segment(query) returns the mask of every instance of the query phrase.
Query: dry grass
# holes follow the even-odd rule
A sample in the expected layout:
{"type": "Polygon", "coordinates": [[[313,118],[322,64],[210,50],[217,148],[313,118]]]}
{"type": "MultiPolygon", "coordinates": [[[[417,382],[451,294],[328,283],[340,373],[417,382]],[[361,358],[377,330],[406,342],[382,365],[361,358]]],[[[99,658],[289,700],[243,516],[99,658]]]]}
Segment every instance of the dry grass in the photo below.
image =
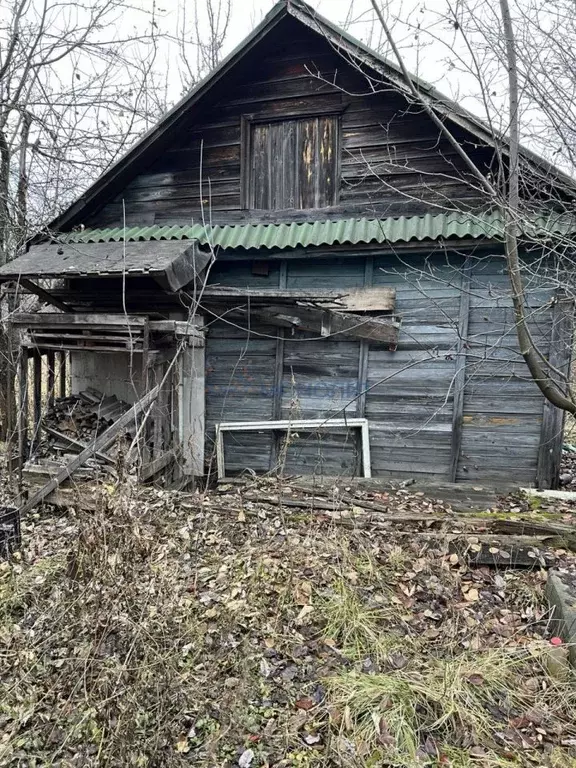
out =
{"type": "Polygon", "coordinates": [[[573,688],[547,678],[540,660],[547,628],[541,574],[475,573],[450,563],[441,546],[423,551],[413,542],[375,539],[369,532],[345,531],[247,504],[234,495],[198,497],[150,492],[136,497],[124,493],[104,494],[100,511],[91,515],[39,516],[24,527],[26,546],[20,558],[0,568],[0,766],[238,766],[348,766],[362,768],[432,764],[462,766],[576,765],[573,688]],[[483,597],[473,604],[465,599],[473,584],[483,597]]]}

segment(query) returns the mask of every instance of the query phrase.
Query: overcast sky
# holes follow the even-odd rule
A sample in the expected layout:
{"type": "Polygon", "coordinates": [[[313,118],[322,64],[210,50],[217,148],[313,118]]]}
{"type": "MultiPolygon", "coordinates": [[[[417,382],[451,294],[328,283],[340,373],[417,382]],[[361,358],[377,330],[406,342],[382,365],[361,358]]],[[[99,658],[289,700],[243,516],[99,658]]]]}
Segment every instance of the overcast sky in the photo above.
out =
{"type": "MultiPolygon", "coordinates": [[[[448,8],[448,0],[388,0],[388,18],[394,30],[396,41],[402,50],[409,68],[452,96],[467,97],[466,89],[462,90],[463,81],[461,75],[456,75],[447,65],[446,58],[448,51],[442,43],[435,44],[429,34],[438,33],[445,42],[452,44],[458,37],[450,33],[448,23],[444,23],[448,8]],[[416,38],[414,29],[399,22],[399,18],[415,25],[418,21],[426,30],[426,34],[416,38]]],[[[380,25],[376,23],[370,0],[309,0],[309,4],[336,24],[345,25],[350,33],[373,47],[383,46],[384,42],[380,25]]],[[[226,54],[242,41],[276,3],[272,0],[232,0],[232,17],[225,48],[226,54]]],[[[207,0],[184,0],[184,2],[198,2],[198,7],[203,7],[207,0]]]]}
{"type": "MultiPolygon", "coordinates": [[[[458,55],[467,56],[462,35],[455,31],[449,18],[450,8],[458,7],[458,0],[386,0],[381,3],[393,32],[395,40],[409,69],[484,119],[486,115],[482,102],[478,99],[479,89],[476,79],[458,68],[458,55]]],[[[393,59],[380,25],[376,19],[370,0],[308,0],[309,4],[336,24],[346,27],[351,34],[393,59]]],[[[224,52],[228,53],[242,41],[274,5],[273,0],[232,0],[232,19],[228,33],[224,52]]],[[[170,18],[175,19],[184,7],[189,17],[194,7],[205,8],[207,0],[169,0],[176,5],[166,5],[170,18]]],[[[506,130],[505,112],[498,103],[496,111],[499,129],[506,130]]],[[[477,10],[487,3],[489,9],[496,0],[475,0],[477,10]]],[[[505,93],[504,83],[502,79],[492,95],[505,93]]],[[[211,0],[216,4],[227,0],[211,0]]]]}

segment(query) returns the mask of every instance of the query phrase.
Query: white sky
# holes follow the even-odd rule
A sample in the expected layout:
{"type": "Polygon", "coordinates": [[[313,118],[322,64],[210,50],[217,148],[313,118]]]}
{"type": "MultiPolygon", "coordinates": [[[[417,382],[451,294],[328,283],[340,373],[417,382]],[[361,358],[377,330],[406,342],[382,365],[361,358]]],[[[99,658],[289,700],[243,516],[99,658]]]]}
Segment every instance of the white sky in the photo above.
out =
{"type": "MultiPolygon", "coordinates": [[[[486,113],[478,97],[479,89],[477,80],[457,66],[458,55],[468,58],[462,36],[454,30],[448,18],[450,6],[457,7],[458,0],[381,0],[381,7],[386,8],[388,21],[409,70],[431,83],[441,91],[485,119],[486,113]],[[418,34],[415,26],[419,23],[423,31],[418,34]]],[[[310,5],[339,26],[346,25],[349,32],[374,48],[378,48],[393,60],[380,25],[376,19],[370,0],[307,0],[310,5]]],[[[226,54],[241,42],[276,3],[272,0],[232,0],[232,18],[225,46],[226,54]]],[[[163,6],[168,12],[166,24],[179,16],[180,1],[184,3],[189,19],[197,2],[199,10],[205,8],[207,0],[169,0],[163,6]]],[[[506,130],[505,113],[499,100],[495,111],[500,123],[495,127],[506,130]]],[[[497,89],[497,100],[501,99],[504,90],[502,80],[497,89]]],[[[495,0],[473,0],[481,4],[486,3],[490,7],[495,0]]],[[[143,0],[146,4],[154,0],[143,0]]]]}
{"type": "MultiPolygon", "coordinates": [[[[448,50],[439,42],[434,43],[428,34],[438,34],[445,43],[458,44],[458,36],[449,32],[449,25],[438,21],[448,13],[448,0],[389,0],[380,4],[389,8],[388,19],[394,31],[396,40],[410,69],[452,96],[461,89],[461,75],[451,77],[445,60],[448,50]],[[407,20],[413,23],[420,21],[427,33],[416,40],[414,31],[399,23],[398,19],[407,20]],[[448,31],[449,39],[445,38],[448,31]]],[[[379,25],[375,20],[374,12],[369,0],[308,0],[308,4],[335,23],[342,26],[349,20],[347,28],[350,33],[373,47],[383,44],[383,35],[379,25]]],[[[275,4],[274,0],[232,0],[233,19],[227,42],[227,52],[240,43],[275,4]]]]}

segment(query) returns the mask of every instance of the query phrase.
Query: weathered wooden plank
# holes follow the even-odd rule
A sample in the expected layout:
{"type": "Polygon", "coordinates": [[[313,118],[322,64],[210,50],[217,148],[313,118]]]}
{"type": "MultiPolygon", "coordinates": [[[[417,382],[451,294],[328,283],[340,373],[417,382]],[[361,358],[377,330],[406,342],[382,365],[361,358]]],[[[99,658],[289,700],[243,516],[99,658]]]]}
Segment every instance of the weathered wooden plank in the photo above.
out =
{"type": "Polygon", "coordinates": [[[53,405],[55,397],[55,351],[47,352],[46,356],[48,369],[47,374],[48,403],[49,408],[53,405]]]}
{"type": "MultiPolygon", "coordinates": [[[[204,299],[215,299],[219,300],[226,299],[236,300],[245,297],[251,301],[260,299],[265,300],[310,301],[327,302],[338,308],[347,308],[349,301],[354,303],[356,295],[345,291],[336,291],[276,288],[261,288],[250,286],[245,287],[213,285],[211,284],[203,290],[202,295],[204,299]]],[[[384,289],[379,295],[377,301],[381,300],[390,304],[390,291],[384,289]]]]}
{"type": "Polygon", "coordinates": [[[175,455],[174,451],[170,450],[165,452],[157,458],[150,462],[145,464],[142,464],[138,471],[138,478],[140,482],[145,482],[159,473],[167,467],[175,460],[175,455]]]}
{"type": "Polygon", "coordinates": [[[289,308],[271,305],[264,307],[255,307],[251,314],[259,319],[280,327],[298,329],[314,332],[325,337],[333,336],[373,340],[379,342],[393,344],[397,343],[399,325],[396,321],[373,318],[351,314],[344,314],[308,307],[297,307],[289,308]]]}
{"type": "Polygon", "coordinates": [[[35,350],[32,355],[33,361],[33,421],[31,447],[32,452],[34,449],[34,445],[40,442],[40,436],[42,413],[42,358],[39,352],[35,350]]]}
{"type": "Polygon", "coordinates": [[[32,281],[21,276],[18,281],[21,287],[38,296],[43,302],[56,307],[64,312],[72,312],[71,308],[57,297],[40,286],[39,286],[32,281]]]}
{"type": "Polygon", "coordinates": [[[67,392],[67,352],[61,351],[59,354],[59,396],[62,397],[66,396],[67,392]]]}
{"type": "MultiPolygon", "coordinates": [[[[369,359],[370,345],[368,340],[364,339],[360,342],[358,368],[358,391],[357,412],[360,417],[364,417],[366,409],[366,402],[368,383],[369,359]]],[[[380,288],[372,288],[374,272],[374,257],[368,255],[365,260],[364,279],[364,291],[351,294],[347,299],[347,309],[352,310],[352,308],[363,311],[369,306],[361,301],[354,301],[354,296],[368,293],[372,293],[372,300],[381,301],[383,295],[380,295],[380,299],[375,299],[375,293],[383,290],[380,288]]],[[[389,293],[390,289],[383,289],[389,293]]],[[[388,294],[388,301],[390,297],[388,294]]]]}
{"type": "Polygon", "coordinates": [[[111,314],[100,313],[96,314],[48,313],[19,313],[14,316],[13,323],[20,326],[41,326],[45,328],[67,326],[92,326],[99,328],[110,326],[119,326],[125,328],[131,326],[144,326],[147,318],[135,315],[111,314]]]}
{"type": "MultiPolygon", "coordinates": [[[[273,392],[272,419],[277,421],[281,419],[282,415],[282,406],[283,392],[282,388],[284,367],[285,347],[284,328],[279,328],[277,332],[274,369],[273,388],[273,392]]],[[[271,470],[278,464],[281,443],[279,434],[275,433],[270,458],[270,468],[271,470]]],[[[285,260],[280,264],[279,282],[279,291],[285,291],[287,283],[287,264],[285,260]]],[[[295,130],[290,129],[291,135],[289,141],[295,138],[295,130]]]]}
{"type": "Polygon", "coordinates": [[[472,263],[468,259],[462,270],[460,289],[460,308],[458,322],[458,345],[456,359],[456,369],[453,381],[453,396],[452,407],[453,411],[452,428],[451,456],[448,477],[448,482],[455,482],[457,474],[457,469],[461,451],[466,370],[468,335],[468,329],[470,310],[470,292],[472,263]]]}
{"type": "Polygon", "coordinates": [[[18,442],[18,485],[21,489],[22,481],[22,467],[28,456],[28,403],[29,399],[28,378],[28,361],[29,359],[28,350],[24,348],[20,348],[18,363],[19,397],[17,416],[18,442]]]}
{"type": "MultiPolygon", "coordinates": [[[[79,452],[86,449],[88,446],[87,444],[46,425],[47,424],[42,424],[42,428],[44,432],[71,447],[78,449],[79,452]]],[[[99,459],[110,465],[115,465],[115,460],[107,454],[101,451],[97,451],[93,454],[99,459]]]]}
{"type": "MultiPolygon", "coordinates": [[[[329,304],[328,307],[341,311],[358,312],[383,312],[394,311],[396,292],[394,288],[386,287],[369,287],[367,285],[364,289],[356,290],[352,290],[348,293],[340,298],[333,305],[329,304]]],[[[374,257],[367,257],[368,260],[374,257]]]]}
{"type": "MultiPolygon", "coordinates": [[[[556,488],[558,484],[562,447],[565,412],[545,399],[539,448],[536,480],[538,488],[556,488]]],[[[553,308],[552,327],[548,360],[551,367],[559,371],[561,375],[568,376],[572,354],[572,350],[574,327],[574,305],[572,301],[559,295],[553,308]]]]}

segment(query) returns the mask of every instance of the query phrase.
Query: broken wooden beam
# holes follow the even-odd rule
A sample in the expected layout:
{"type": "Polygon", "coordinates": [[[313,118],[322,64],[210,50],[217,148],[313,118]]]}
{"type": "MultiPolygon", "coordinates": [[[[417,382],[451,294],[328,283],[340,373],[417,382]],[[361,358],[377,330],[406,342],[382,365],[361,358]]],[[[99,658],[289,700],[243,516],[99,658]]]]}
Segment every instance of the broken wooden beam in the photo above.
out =
{"type": "Polygon", "coordinates": [[[25,514],[31,510],[57,488],[90,458],[94,454],[105,449],[112,444],[118,435],[136,419],[139,413],[151,405],[157,397],[161,386],[157,385],[125,413],[89,445],[77,456],[64,466],[58,474],[30,498],[19,510],[21,515],[25,514]]]}
{"type": "Polygon", "coordinates": [[[340,338],[367,339],[375,342],[380,342],[393,345],[397,344],[400,323],[392,318],[377,318],[335,311],[309,306],[294,306],[268,305],[266,306],[254,306],[249,309],[237,308],[228,314],[232,316],[250,317],[275,326],[311,332],[324,337],[336,336],[340,338]]]}
{"type": "Polygon", "coordinates": [[[61,310],[61,311],[69,313],[74,311],[72,308],[58,298],[30,280],[22,277],[19,280],[21,287],[39,297],[43,302],[51,305],[61,310]]]}
{"type": "Polygon", "coordinates": [[[286,303],[301,301],[325,304],[326,308],[349,312],[383,311],[388,312],[395,310],[395,289],[387,287],[380,287],[351,289],[343,291],[317,291],[297,289],[275,288],[262,288],[219,286],[207,286],[202,292],[202,300],[235,300],[244,297],[252,302],[272,301],[286,303]]]}

